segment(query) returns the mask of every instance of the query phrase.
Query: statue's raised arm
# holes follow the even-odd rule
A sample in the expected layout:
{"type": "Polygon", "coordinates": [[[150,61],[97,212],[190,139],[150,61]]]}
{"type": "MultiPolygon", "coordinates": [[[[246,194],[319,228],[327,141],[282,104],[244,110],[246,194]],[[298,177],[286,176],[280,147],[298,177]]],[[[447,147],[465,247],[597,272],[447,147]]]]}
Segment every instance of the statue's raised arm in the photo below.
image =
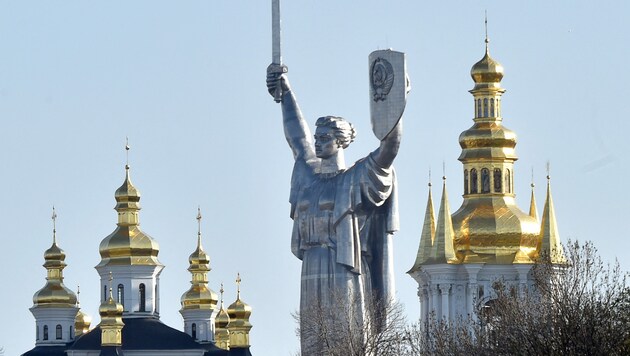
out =
{"type": "Polygon", "coordinates": [[[302,159],[306,161],[310,161],[315,158],[314,146],[312,136],[307,124],[298,105],[288,80],[287,74],[277,73],[268,71],[267,76],[267,87],[269,92],[273,97],[275,93],[280,92],[280,100],[282,107],[283,123],[285,136],[292,150],[295,160],[302,159]]]}

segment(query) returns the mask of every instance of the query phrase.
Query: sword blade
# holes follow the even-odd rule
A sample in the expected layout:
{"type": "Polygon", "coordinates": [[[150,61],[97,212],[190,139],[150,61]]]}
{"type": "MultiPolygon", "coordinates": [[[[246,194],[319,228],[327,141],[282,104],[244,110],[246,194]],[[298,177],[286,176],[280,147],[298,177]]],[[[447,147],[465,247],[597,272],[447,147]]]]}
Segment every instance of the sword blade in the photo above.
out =
{"type": "Polygon", "coordinates": [[[272,64],[282,64],[281,51],[281,40],[280,7],[280,0],[272,0],[272,64]]]}

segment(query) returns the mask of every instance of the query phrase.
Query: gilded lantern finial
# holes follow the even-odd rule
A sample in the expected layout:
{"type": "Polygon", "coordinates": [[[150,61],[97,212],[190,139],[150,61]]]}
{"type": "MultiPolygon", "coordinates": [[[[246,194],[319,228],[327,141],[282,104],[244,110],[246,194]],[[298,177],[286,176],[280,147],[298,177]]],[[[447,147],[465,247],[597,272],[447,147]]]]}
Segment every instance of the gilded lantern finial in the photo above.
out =
{"type": "MultiPolygon", "coordinates": [[[[97,268],[113,265],[129,265],[162,266],[157,257],[159,253],[159,244],[151,237],[140,229],[139,215],[141,194],[131,181],[130,174],[130,167],[128,163],[125,166],[125,178],[123,183],[115,192],[117,220],[116,229],[109,235],[102,240],[99,248],[102,259],[97,268]]],[[[128,151],[130,146],[127,144],[124,148],[128,151]]]]}
{"type": "Polygon", "coordinates": [[[227,311],[224,307],[224,290],[223,283],[221,283],[220,294],[220,306],[219,311],[215,319],[215,345],[220,348],[225,350],[229,350],[230,346],[230,333],[229,329],[230,325],[230,318],[227,311]]]}
{"type": "Polygon", "coordinates": [[[230,331],[230,348],[244,348],[250,346],[249,337],[249,332],[253,326],[249,321],[252,310],[251,306],[243,302],[240,298],[240,285],[241,281],[240,274],[238,272],[236,281],[237,287],[237,299],[228,308],[227,312],[230,318],[229,333],[230,331]]]}
{"type": "Polygon", "coordinates": [[[77,293],[76,291],[77,298],[77,302],[76,307],[79,308],[76,315],[74,323],[75,327],[75,337],[82,335],[88,332],[92,321],[91,317],[85,313],[80,309],[80,287],[81,286],[77,285],[77,293]]]}
{"type": "Polygon", "coordinates": [[[77,300],[75,294],[63,284],[63,269],[67,266],[65,262],[66,254],[57,244],[56,237],[56,226],[55,222],[57,216],[54,207],[52,216],[53,224],[53,241],[51,247],[44,252],[44,256],[45,262],[42,266],[47,269],[46,285],[35,293],[33,297],[34,306],[40,306],[44,305],[48,307],[75,307],[77,300]]]}
{"type": "Polygon", "coordinates": [[[100,325],[101,331],[101,346],[122,346],[122,330],[124,326],[124,323],[122,319],[123,311],[123,306],[114,300],[113,295],[112,286],[113,276],[111,270],[109,273],[109,298],[102,303],[99,308],[99,313],[101,317],[101,321],[100,325]]]}
{"type": "Polygon", "coordinates": [[[216,293],[208,287],[208,279],[207,274],[211,269],[209,265],[210,261],[208,256],[203,249],[201,241],[201,222],[202,216],[199,206],[196,218],[198,224],[197,243],[197,247],[189,257],[189,265],[188,270],[191,274],[191,287],[182,295],[181,300],[182,310],[215,310],[218,301],[218,297],[216,293]]]}

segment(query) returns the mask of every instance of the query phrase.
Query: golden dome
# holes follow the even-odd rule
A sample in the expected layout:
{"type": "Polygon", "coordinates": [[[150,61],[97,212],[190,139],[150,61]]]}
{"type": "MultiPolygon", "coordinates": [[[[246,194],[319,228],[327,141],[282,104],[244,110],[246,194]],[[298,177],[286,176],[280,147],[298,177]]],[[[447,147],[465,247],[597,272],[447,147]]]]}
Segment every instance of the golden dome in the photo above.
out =
{"type": "Polygon", "coordinates": [[[236,321],[248,321],[252,311],[252,307],[245,303],[237,296],[237,300],[229,306],[227,311],[230,318],[232,324],[235,324],[236,321]]]}
{"type": "Polygon", "coordinates": [[[201,309],[214,310],[217,305],[218,301],[218,296],[215,292],[208,288],[204,285],[198,284],[193,284],[189,290],[182,295],[181,299],[182,309],[201,309]]]}
{"type": "Polygon", "coordinates": [[[452,222],[455,233],[454,240],[455,252],[459,261],[465,263],[483,262],[500,264],[523,263],[531,263],[531,259],[535,254],[540,228],[536,219],[523,211],[516,205],[514,190],[514,163],[518,158],[515,152],[517,138],[515,133],[502,125],[501,106],[501,96],[506,91],[499,86],[504,74],[503,66],[490,57],[486,38],[486,52],[483,58],[472,67],[471,74],[476,86],[470,91],[475,99],[475,113],[473,126],[460,134],[459,141],[462,150],[459,160],[464,164],[464,200],[461,207],[452,215],[452,222]]]}
{"type": "Polygon", "coordinates": [[[129,171],[129,165],[125,167],[126,171],[126,175],[125,180],[121,186],[115,191],[115,198],[117,202],[116,208],[133,208],[140,209],[139,203],[140,197],[140,193],[131,181],[129,171]]]}
{"type": "MultiPolygon", "coordinates": [[[[65,259],[66,256],[64,252],[56,243],[56,231],[53,227],[53,242],[50,248],[45,251],[44,256],[45,262],[43,265],[47,270],[47,278],[46,285],[34,294],[33,299],[34,306],[59,307],[75,307],[77,300],[76,295],[63,284],[63,270],[66,266],[65,259]]],[[[55,221],[56,215],[53,207],[53,221],[55,221]]]]}
{"type": "Polygon", "coordinates": [[[101,304],[99,308],[99,314],[102,319],[111,318],[122,317],[123,311],[123,306],[115,301],[111,295],[111,287],[110,289],[110,296],[107,301],[101,304]]]}
{"type": "Polygon", "coordinates": [[[62,283],[62,279],[49,279],[44,287],[35,293],[33,297],[33,302],[36,306],[59,307],[74,307],[76,303],[76,295],[62,283]]]}
{"type": "Polygon", "coordinates": [[[540,228],[536,219],[521,211],[516,204],[513,197],[499,196],[481,196],[469,199],[465,199],[461,207],[452,216],[453,225],[455,232],[455,250],[459,259],[470,258],[489,263],[508,264],[513,263],[517,253],[522,252],[529,256],[535,252],[540,228]]]}
{"type": "Polygon", "coordinates": [[[97,267],[102,267],[108,265],[161,265],[157,258],[159,251],[159,244],[152,238],[140,230],[138,212],[140,209],[140,193],[130,181],[129,166],[126,166],[126,175],[125,180],[121,187],[116,190],[115,197],[117,203],[115,209],[118,214],[118,221],[116,229],[111,234],[101,241],[99,251],[102,259],[97,267]]]}
{"type": "Polygon", "coordinates": [[[88,315],[80,310],[79,310],[75,318],[75,336],[83,335],[89,331],[91,324],[92,318],[88,315]]]}
{"type": "Polygon", "coordinates": [[[221,284],[220,292],[221,294],[221,299],[219,311],[215,319],[215,342],[216,346],[222,349],[228,350],[230,343],[230,318],[227,312],[224,307],[223,298],[224,291],[223,284],[221,284]]]}
{"type": "Polygon", "coordinates": [[[195,250],[189,257],[189,266],[188,270],[192,275],[191,283],[192,285],[189,290],[182,295],[181,299],[182,309],[200,309],[213,310],[217,307],[218,295],[213,291],[207,287],[207,274],[211,269],[209,265],[210,261],[208,256],[203,249],[201,242],[201,213],[199,208],[197,218],[199,227],[197,237],[197,246],[195,250]]]}
{"type": "Polygon", "coordinates": [[[504,75],[504,68],[499,62],[490,57],[488,45],[488,41],[486,39],[486,52],[482,59],[473,65],[471,69],[471,76],[476,84],[475,89],[484,87],[489,88],[498,87],[504,75]]]}
{"type": "Polygon", "coordinates": [[[220,309],[215,319],[215,325],[217,329],[227,329],[230,323],[230,318],[228,313],[223,306],[222,304],[220,308],[220,309]]]}
{"type": "Polygon", "coordinates": [[[511,130],[505,127],[498,121],[478,121],[469,129],[461,133],[459,137],[459,141],[462,152],[459,158],[460,161],[471,159],[505,159],[516,160],[515,149],[517,138],[516,134],[511,130]]]}

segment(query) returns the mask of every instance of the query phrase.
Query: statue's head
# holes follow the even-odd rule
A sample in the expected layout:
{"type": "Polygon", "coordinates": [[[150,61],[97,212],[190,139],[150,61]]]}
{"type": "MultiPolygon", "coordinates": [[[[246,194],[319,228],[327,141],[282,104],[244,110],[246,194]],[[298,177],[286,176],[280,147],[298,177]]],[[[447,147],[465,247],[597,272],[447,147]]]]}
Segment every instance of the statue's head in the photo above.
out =
{"type": "Polygon", "coordinates": [[[316,156],[320,158],[328,158],[336,154],[338,150],[347,148],[352,141],[356,138],[356,131],[351,123],[340,117],[330,116],[319,117],[316,123],[315,144],[316,156]]]}

